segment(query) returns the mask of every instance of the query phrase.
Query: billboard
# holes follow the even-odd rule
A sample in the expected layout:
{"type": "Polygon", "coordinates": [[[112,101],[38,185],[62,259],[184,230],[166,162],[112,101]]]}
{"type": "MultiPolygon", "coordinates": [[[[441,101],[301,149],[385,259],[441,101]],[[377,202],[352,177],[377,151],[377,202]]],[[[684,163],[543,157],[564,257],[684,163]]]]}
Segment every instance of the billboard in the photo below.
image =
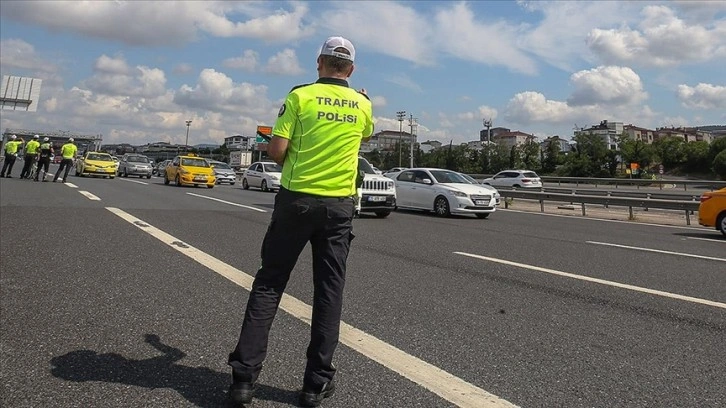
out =
{"type": "Polygon", "coordinates": [[[12,110],[33,112],[37,111],[39,100],[42,80],[37,78],[23,77],[4,75],[0,87],[0,110],[12,110]]]}

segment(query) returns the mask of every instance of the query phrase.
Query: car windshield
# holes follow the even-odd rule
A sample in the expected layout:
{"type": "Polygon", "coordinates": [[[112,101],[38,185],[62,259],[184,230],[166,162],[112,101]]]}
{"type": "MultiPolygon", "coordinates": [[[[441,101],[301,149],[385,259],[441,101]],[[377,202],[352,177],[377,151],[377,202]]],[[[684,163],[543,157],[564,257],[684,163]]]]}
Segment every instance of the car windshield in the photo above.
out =
{"type": "Polygon", "coordinates": [[[209,167],[209,163],[204,159],[200,158],[182,158],[181,163],[182,166],[199,167],[209,167]]]}
{"type": "Polygon", "coordinates": [[[376,173],[372,167],[366,160],[359,158],[358,161],[358,170],[362,170],[364,173],[369,174],[376,174],[376,173]]]}
{"type": "Polygon", "coordinates": [[[523,172],[522,175],[522,177],[531,178],[536,178],[539,176],[534,172],[523,172]]]}
{"type": "Polygon", "coordinates": [[[431,170],[430,172],[434,178],[435,178],[436,182],[444,184],[451,183],[460,183],[469,184],[470,182],[464,177],[460,174],[452,171],[440,170],[431,170]]]}
{"type": "Polygon", "coordinates": [[[109,155],[93,153],[92,153],[87,156],[88,161],[89,160],[102,161],[113,161],[112,157],[109,155]]]}
{"type": "Polygon", "coordinates": [[[228,164],[221,162],[214,162],[216,163],[212,163],[213,167],[221,169],[231,169],[231,168],[228,164]]]}
{"type": "Polygon", "coordinates": [[[268,172],[266,173],[273,172],[282,172],[282,168],[280,165],[276,164],[265,164],[263,165],[264,169],[264,172],[268,172]]]}
{"type": "Polygon", "coordinates": [[[148,158],[143,156],[129,156],[127,160],[128,162],[147,163],[149,162],[148,158]]]}
{"type": "Polygon", "coordinates": [[[460,173],[460,174],[463,178],[469,182],[469,183],[478,185],[479,183],[472,177],[466,174],[460,173]]]}

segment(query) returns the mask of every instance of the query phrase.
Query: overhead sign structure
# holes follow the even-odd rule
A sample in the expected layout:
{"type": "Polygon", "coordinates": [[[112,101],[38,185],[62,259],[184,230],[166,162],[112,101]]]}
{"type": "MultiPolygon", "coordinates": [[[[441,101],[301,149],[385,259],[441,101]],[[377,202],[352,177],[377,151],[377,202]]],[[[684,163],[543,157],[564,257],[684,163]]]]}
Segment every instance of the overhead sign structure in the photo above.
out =
{"type": "Polygon", "coordinates": [[[271,140],[272,134],[272,127],[268,126],[257,126],[256,139],[256,144],[262,144],[267,143],[271,140]]]}
{"type": "Polygon", "coordinates": [[[42,80],[37,78],[21,77],[8,75],[4,75],[0,87],[0,110],[10,110],[36,112],[38,105],[42,80]]]}

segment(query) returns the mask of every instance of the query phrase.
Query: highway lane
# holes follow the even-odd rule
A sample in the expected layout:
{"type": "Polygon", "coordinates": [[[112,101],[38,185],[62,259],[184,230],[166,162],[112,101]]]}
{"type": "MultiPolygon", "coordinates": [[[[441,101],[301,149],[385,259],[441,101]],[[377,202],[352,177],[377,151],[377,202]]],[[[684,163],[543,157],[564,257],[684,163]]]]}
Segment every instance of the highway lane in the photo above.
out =
{"type": "MultiPolygon", "coordinates": [[[[724,319],[723,310],[527,271],[506,265],[487,263],[452,253],[458,250],[614,279],[612,269],[621,270],[617,263],[596,261],[596,252],[587,252],[593,245],[583,241],[606,236],[616,241],[656,236],[657,242],[669,248],[684,237],[675,233],[707,234],[700,229],[670,229],[523,214],[501,211],[488,220],[458,218],[443,220],[416,213],[395,213],[388,219],[363,218],[355,221],[356,237],[351,255],[345,321],[474,384],[523,406],[643,406],[647,405],[716,406],[725,397],[717,388],[713,368],[724,364],[716,346],[723,339],[724,319]]],[[[73,178],[73,182],[103,199],[98,205],[122,207],[147,222],[247,272],[253,272],[258,262],[259,244],[270,215],[188,195],[193,193],[268,209],[275,195],[220,186],[211,190],[126,182],[73,178]]],[[[669,280],[682,275],[680,263],[699,272],[690,294],[723,298],[723,279],[716,262],[704,259],[660,260],[664,254],[638,253],[622,265],[638,263],[638,283],[673,291],[683,289],[678,285],[667,286],[669,280]]],[[[309,254],[304,253],[290,283],[289,293],[307,302],[311,298],[309,254]]],[[[377,374],[369,375],[339,362],[343,374],[355,375],[355,383],[379,383],[377,374]]],[[[692,246],[705,255],[718,256],[722,243],[717,241],[692,246]]],[[[431,394],[413,388],[413,393],[404,392],[410,402],[432,401],[431,394]]],[[[288,354],[305,343],[298,332],[297,340],[279,352],[288,354]]],[[[3,217],[8,183],[2,179],[3,217]]],[[[384,397],[393,398],[386,390],[393,387],[378,386],[384,397]]],[[[142,255],[158,247],[146,243],[142,255]]],[[[137,237],[138,232],[124,230],[124,236],[137,237]]],[[[218,361],[208,366],[224,372],[218,361]]],[[[342,398],[329,406],[346,406],[342,398]]],[[[176,258],[162,250],[163,260],[176,258]]],[[[296,387],[293,372],[288,390],[296,387]]],[[[366,397],[366,389],[361,388],[357,397],[366,397]]],[[[434,398],[434,407],[445,403],[434,398]]],[[[214,325],[226,325],[214,318],[214,325]]],[[[634,279],[631,273],[620,277],[634,279]]]]}

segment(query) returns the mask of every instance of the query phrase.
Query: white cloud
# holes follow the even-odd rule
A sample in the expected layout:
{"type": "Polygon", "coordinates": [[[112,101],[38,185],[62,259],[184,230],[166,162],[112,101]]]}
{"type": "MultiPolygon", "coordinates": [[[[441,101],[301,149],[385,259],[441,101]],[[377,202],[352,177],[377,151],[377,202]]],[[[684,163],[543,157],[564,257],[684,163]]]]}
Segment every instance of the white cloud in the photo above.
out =
{"type": "Polygon", "coordinates": [[[172,71],[174,74],[181,75],[185,75],[190,73],[193,71],[193,67],[191,64],[187,63],[180,63],[176,65],[175,65],[172,71]]]}
{"type": "Polygon", "coordinates": [[[476,112],[468,112],[460,113],[456,115],[457,119],[462,120],[472,120],[481,121],[485,119],[489,119],[493,120],[496,119],[498,114],[497,109],[484,105],[478,107],[476,112]]]}
{"type": "Polygon", "coordinates": [[[95,75],[83,81],[79,85],[95,93],[110,95],[139,96],[149,98],[158,97],[166,92],[166,78],[163,70],[144,66],[130,67],[123,57],[111,58],[102,54],[95,62],[94,67],[95,75]]]}
{"type": "Polygon", "coordinates": [[[303,74],[305,72],[301,67],[297,58],[295,51],[292,49],[287,48],[269,58],[265,70],[268,73],[279,75],[289,75],[291,76],[303,74]]]}
{"type": "Polygon", "coordinates": [[[551,100],[547,100],[543,94],[529,91],[518,93],[513,96],[508,103],[506,109],[506,117],[511,120],[517,123],[556,122],[570,122],[574,117],[572,108],[565,102],[551,100]]]}
{"type": "Polygon", "coordinates": [[[295,41],[313,34],[315,30],[302,22],[309,9],[303,4],[293,3],[293,11],[280,10],[280,3],[259,5],[255,3],[215,1],[196,2],[136,1],[95,1],[89,2],[67,1],[6,1],[0,9],[2,17],[29,24],[36,24],[54,31],[69,32],[89,37],[101,38],[133,45],[180,45],[196,39],[199,30],[220,37],[243,37],[282,42],[295,41]],[[232,21],[241,14],[252,18],[243,21],[232,21]]]}
{"type": "Polygon", "coordinates": [[[708,27],[698,23],[690,24],[678,17],[672,9],[666,6],[645,6],[641,12],[642,16],[639,30],[627,26],[615,29],[592,29],[587,38],[587,46],[607,64],[634,64],[644,66],[656,66],[661,67],[705,61],[726,56],[726,20],[718,20],[708,27]]]}
{"type": "Polygon", "coordinates": [[[10,68],[25,69],[49,73],[53,73],[58,71],[58,67],[54,64],[42,58],[35,50],[34,46],[20,39],[5,39],[0,41],[0,62],[3,68],[10,68]]]}
{"type": "Polygon", "coordinates": [[[178,104],[189,108],[215,111],[238,112],[246,111],[251,113],[255,113],[261,116],[268,114],[272,107],[266,96],[267,87],[263,85],[256,85],[248,83],[234,83],[232,79],[223,73],[210,69],[205,69],[200,73],[197,83],[194,87],[185,84],[175,93],[174,102],[178,104]]]}
{"type": "Polygon", "coordinates": [[[381,108],[386,106],[387,105],[387,101],[385,97],[383,96],[372,96],[370,98],[372,105],[373,108],[381,108]]]}
{"type": "Polygon", "coordinates": [[[408,75],[402,73],[396,75],[390,76],[384,79],[385,81],[399,86],[403,88],[408,89],[417,93],[423,93],[423,88],[409,77],[408,75]]]}
{"type": "Polygon", "coordinates": [[[631,69],[627,67],[607,66],[601,66],[593,69],[581,71],[572,74],[570,80],[576,90],[568,100],[568,104],[572,106],[604,104],[629,104],[639,102],[647,98],[640,77],[631,69]]]}
{"type": "MultiPolygon", "coordinates": [[[[448,3],[443,7],[438,8],[433,16],[420,13],[404,3],[384,2],[368,2],[364,8],[359,3],[337,2],[331,4],[334,8],[323,13],[320,23],[333,31],[355,38],[357,46],[425,66],[436,65],[438,56],[445,55],[461,60],[472,61],[488,65],[503,66],[513,71],[529,74],[536,72],[535,62],[515,44],[520,33],[517,25],[499,21],[478,21],[467,2],[448,3]],[[376,29],[372,30],[369,22],[375,22],[376,29]]],[[[356,60],[364,61],[364,56],[356,60]]]]}
{"type": "Polygon", "coordinates": [[[684,107],[707,109],[726,109],[726,86],[721,86],[704,83],[700,83],[694,87],[686,85],[679,85],[677,93],[684,107]]]}
{"type": "Polygon", "coordinates": [[[99,57],[96,61],[94,65],[94,70],[98,72],[111,74],[124,75],[128,75],[131,70],[124,58],[120,56],[115,58],[108,57],[104,54],[99,57]]]}
{"type": "Polygon", "coordinates": [[[245,70],[246,71],[251,72],[255,71],[258,65],[258,61],[259,55],[256,51],[252,50],[245,50],[242,56],[231,58],[225,59],[223,62],[223,66],[228,68],[245,70]]]}

